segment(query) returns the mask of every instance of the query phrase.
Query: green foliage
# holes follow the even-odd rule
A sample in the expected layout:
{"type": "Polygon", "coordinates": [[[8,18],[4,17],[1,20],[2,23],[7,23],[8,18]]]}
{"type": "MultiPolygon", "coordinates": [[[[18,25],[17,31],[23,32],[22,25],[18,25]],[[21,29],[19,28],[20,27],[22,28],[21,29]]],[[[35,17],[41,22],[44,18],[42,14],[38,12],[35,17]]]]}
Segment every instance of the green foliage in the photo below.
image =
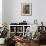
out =
{"type": "Polygon", "coordinates": [[[0,38],[6,38],[7,36],[8,31],[6,22],[3,26],[3,31],[1,32],[0,30],[0,35],[1,33],[0,38]]]}
{"type": "Polygon", "coordinates": [[[3,28],[5,29],[1,32],[0,38],[4,38],[8,35],[7,34],[8,29],[7,29],[3,28]]]}

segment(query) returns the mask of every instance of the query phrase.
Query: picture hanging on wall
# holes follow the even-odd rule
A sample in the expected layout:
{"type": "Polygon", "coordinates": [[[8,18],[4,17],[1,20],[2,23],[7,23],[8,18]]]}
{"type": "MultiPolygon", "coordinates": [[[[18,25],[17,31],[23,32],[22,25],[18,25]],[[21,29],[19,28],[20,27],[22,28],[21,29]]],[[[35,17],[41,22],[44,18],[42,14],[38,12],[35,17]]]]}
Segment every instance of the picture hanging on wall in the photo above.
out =
{"type": "Polygon", "coordinates": [[[21,15],[24,16],[32,16],[32,3],[23,3],[21,6],[21,15]]]}

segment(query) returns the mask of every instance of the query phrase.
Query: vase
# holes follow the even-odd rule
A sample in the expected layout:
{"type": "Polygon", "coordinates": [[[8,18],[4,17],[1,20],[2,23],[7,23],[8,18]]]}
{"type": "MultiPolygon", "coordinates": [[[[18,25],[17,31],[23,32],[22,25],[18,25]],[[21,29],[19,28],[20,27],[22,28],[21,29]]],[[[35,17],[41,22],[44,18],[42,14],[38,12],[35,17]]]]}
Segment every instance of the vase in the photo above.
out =
{"type": "Polygon", "coordinates": [[[0,44],[4,44],[5,38],[0,38],[0,44]]]}

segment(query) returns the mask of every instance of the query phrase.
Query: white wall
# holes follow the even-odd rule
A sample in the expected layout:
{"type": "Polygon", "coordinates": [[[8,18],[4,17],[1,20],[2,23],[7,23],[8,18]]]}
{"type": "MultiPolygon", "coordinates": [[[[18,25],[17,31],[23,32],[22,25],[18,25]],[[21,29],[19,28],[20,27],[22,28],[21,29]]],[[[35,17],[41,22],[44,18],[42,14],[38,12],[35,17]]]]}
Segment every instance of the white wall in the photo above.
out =
{"type": "Polygon", "coordinates": [[[8,20],[7,17],[8,19],[7,14],[7,2],[6,1],[8,0],[2,0],[2,23],[7,22],[8,22],[8,20]]]}
{"type": "Polygon", "coordinates": [[[41,21],[43,21],[45,26],[46,24],[46,0],[5,0],[4,7],[5,5],[4,9],[5,15],[4,13],[5,16],[3,20],[6,20],[7,23],[19,22],[23,22],[21,21],[26,20],[29,24],[34,23],[34,19],[37,19],[39,25],[41,21]],[[30,3],[32,2],[32,16],[21,16],[21,3],[27,3],[25,2],[30,3]],[[5,17],[6,17],[6,18],[5,19],[5,17]]]}
{"type": "Polygon", "coordinates": [[[2,0],[0,0],[0,27],[2,27],[2,0]]]}
{"type": "Polygon", "coordinates": [[[46,24],[46,0],[36,0],[38,1],[34,1],[33,5],[34,3],[33,7],[34,11],[33,9],[33,14],[35,17],[36,18],[37,18],[39,24],[42,20],[43,21],[45,26],[46,24]],[[36,4],[35,5],[35,3],[36,3],[36,4]],[[34,8],[35,8],[35,9],[34,10],[34,8]]]}

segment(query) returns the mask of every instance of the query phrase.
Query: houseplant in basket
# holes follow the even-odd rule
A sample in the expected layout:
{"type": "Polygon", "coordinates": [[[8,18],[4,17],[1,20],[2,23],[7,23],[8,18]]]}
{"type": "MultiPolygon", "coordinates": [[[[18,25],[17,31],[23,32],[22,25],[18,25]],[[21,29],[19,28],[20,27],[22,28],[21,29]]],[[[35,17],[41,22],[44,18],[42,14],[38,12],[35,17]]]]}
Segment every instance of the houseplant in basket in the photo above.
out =
{"type": "Polygon", "coordinates": [[[3,29],[4,30],[0,31],[0,44],[4,44],[4,41],[7,36],[8,31],[6,22],[4,25],[3,23],[3,29]]]}

